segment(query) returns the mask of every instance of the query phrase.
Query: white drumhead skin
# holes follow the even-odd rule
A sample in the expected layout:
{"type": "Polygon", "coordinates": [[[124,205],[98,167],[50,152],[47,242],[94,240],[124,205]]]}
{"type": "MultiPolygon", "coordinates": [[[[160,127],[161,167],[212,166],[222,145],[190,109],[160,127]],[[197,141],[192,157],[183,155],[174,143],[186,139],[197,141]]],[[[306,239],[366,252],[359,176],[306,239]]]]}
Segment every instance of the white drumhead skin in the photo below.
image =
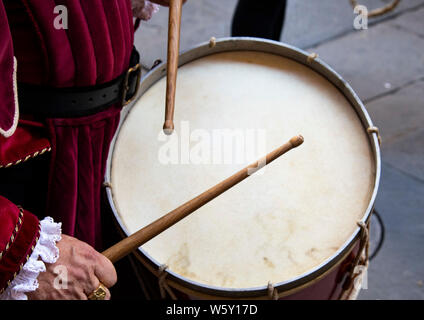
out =
{"type": "MultiPolygon", "coordinates": [[[[356,222],[363,217],[369,204],[375,180],[375,169],[372,152],[367,135],[355,111],[343,95],[324,78],[301,64],[276,55],[257,52],[242,51],[221,53],[199,59],[181,67],[178,74],[175,117],[175,133],[181,135],[181,121],[188,121],[191,133],[197,129],[206,130],[212,135],[213,129],[266,129],[266,154],[300,133],[306,138],[304,144],[271,163],[262,175],[250,177],[143,246],[144,250],[156,260],[178,274],[203,284],[227,288],[250,288],[293,279],[317,266],[332,255],[344,244],[357,228],[356,222]]],[[[118,136],[112,159],[111,181],[115,205],[126,228],[131,234],[226,178],[256,159],[234,164],[161,164],[158,155],[165,142],[158,139],[164,120],[165,78],[162,78],[140,98],[126,119],[118,136]]],[[[196,145],[197,141],[191,141],[190,146],[196,145]]]]}

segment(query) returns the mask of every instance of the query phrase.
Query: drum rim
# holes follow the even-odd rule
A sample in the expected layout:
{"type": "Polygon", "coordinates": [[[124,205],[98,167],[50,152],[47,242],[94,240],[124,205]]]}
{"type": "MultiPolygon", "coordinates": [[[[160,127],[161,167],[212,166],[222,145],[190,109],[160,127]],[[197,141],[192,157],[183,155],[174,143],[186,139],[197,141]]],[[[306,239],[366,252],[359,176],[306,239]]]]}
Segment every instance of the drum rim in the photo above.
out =
{"type": "MultiPolygon", "coordinates": [[[[350,85],[333,69],[318,57],[288,44],[271,40],[247,37],[218,38],[197,45],[180,54],[179,63],[180,67],[195,60],[217,53],[237,51],[256,51],[278,55],[299,63],[313,70],[335,86],[349,102],[354,109],[365,130],[374,126],[370,117],[363,103],[350,85]]],[[[121,229],[126,236],[130,234],[122,220],[115,205],[111,184],[112,159],[116,143],[122,124],[138,100],[149,88],[166,75],[166,60],[153,68],[142,78],[139,94],[132,104],[126,107],[123,112],[120,123],[110,147],[105,177],[106,192],[109,205],[121,229]]],[[[347,241],[330,257],[309,271],[291,279],[273,284],[274,288],[280,292],[293,291],[297,288],[304,288],[312,284],[316,280],[337,266],[345,255],[352,250],[360,234],[360,227],[358,226],[347,241]]],[[[255,297],[268,295],[268,283],[262,286],[245,288],[228,288],[208,285],[187,278],[176,273],[171,270],[166,270],[169,279],[189,288],[190,290],[213,296],[230,297],[255,297]]],[[[361,220],[362,222],[367,223],[373,210],[378,191],[381,173],[381,158],[379,142],[376,134],[371,134],[367,136],[374,156],[375,173],[374,186],[368,206],[361,220]]],[[[153,268],[158,269],[162,265],[140,247],[136,253],[145,257],[153,268]]]]}

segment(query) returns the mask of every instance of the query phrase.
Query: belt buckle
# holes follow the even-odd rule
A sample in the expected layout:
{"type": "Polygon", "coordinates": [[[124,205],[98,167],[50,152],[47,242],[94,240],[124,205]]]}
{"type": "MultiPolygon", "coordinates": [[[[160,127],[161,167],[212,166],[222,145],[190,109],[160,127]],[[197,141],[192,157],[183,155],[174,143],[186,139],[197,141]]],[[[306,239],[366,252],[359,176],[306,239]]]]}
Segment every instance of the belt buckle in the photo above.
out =
{"type": "Polygon", "coordinates": [[[138,64],[133,67],[129,68],[127,72],[124,80],[122,96],[122,106],[125,106],[132,102],[137,95],[139,91],[140,86],[141,74],[141,66],[142,65],[138,64]],[[127,100],[126,96],[130,88],[128,83],[130,75],[134,72],[138,73],[137,74],[137,80],[136,89],[133,95],[127,100]]]}

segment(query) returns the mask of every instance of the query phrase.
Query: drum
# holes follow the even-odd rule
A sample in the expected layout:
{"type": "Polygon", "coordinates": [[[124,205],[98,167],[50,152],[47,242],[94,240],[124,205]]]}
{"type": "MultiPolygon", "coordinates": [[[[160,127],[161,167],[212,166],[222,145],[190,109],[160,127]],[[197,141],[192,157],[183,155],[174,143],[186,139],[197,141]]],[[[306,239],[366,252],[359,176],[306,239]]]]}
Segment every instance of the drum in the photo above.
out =
{"type": "Polygon", "coordinates": [[[162,63],[149,72],[142,81],[138,100],[126,109],[110,151],[105,183],[109,204],[124,235],[129,235],[204,191],[298,134],[304,135],[305,143],[245,180],[139,248],[137,258],[156,279],[163,297],[209,299],[343,299],[357,295],[356,279],[367,266],[368,225],[376,196],[380,177],[380,157],[378,133],[362,103],[352,89],[336,72],[314,55],[281,43],[254,38],[229,38],[205,43],[180,55],[176,95],[175,130],[170,137],[162,133],[166,85],[166,65],[162,63]]]}

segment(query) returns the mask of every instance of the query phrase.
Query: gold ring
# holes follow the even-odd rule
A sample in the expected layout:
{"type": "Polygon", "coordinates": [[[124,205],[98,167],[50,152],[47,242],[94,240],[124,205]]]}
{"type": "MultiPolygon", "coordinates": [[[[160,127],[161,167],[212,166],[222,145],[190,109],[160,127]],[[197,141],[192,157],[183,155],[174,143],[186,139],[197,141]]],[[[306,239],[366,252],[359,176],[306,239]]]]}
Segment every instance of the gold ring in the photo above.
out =
{"type": "Polygon", "coordinates": [[[101,283],[100,283],[97,289],[92,292],[88,297],[89,300],[105,300],[107,292],[107,288],[101,283]]]}

